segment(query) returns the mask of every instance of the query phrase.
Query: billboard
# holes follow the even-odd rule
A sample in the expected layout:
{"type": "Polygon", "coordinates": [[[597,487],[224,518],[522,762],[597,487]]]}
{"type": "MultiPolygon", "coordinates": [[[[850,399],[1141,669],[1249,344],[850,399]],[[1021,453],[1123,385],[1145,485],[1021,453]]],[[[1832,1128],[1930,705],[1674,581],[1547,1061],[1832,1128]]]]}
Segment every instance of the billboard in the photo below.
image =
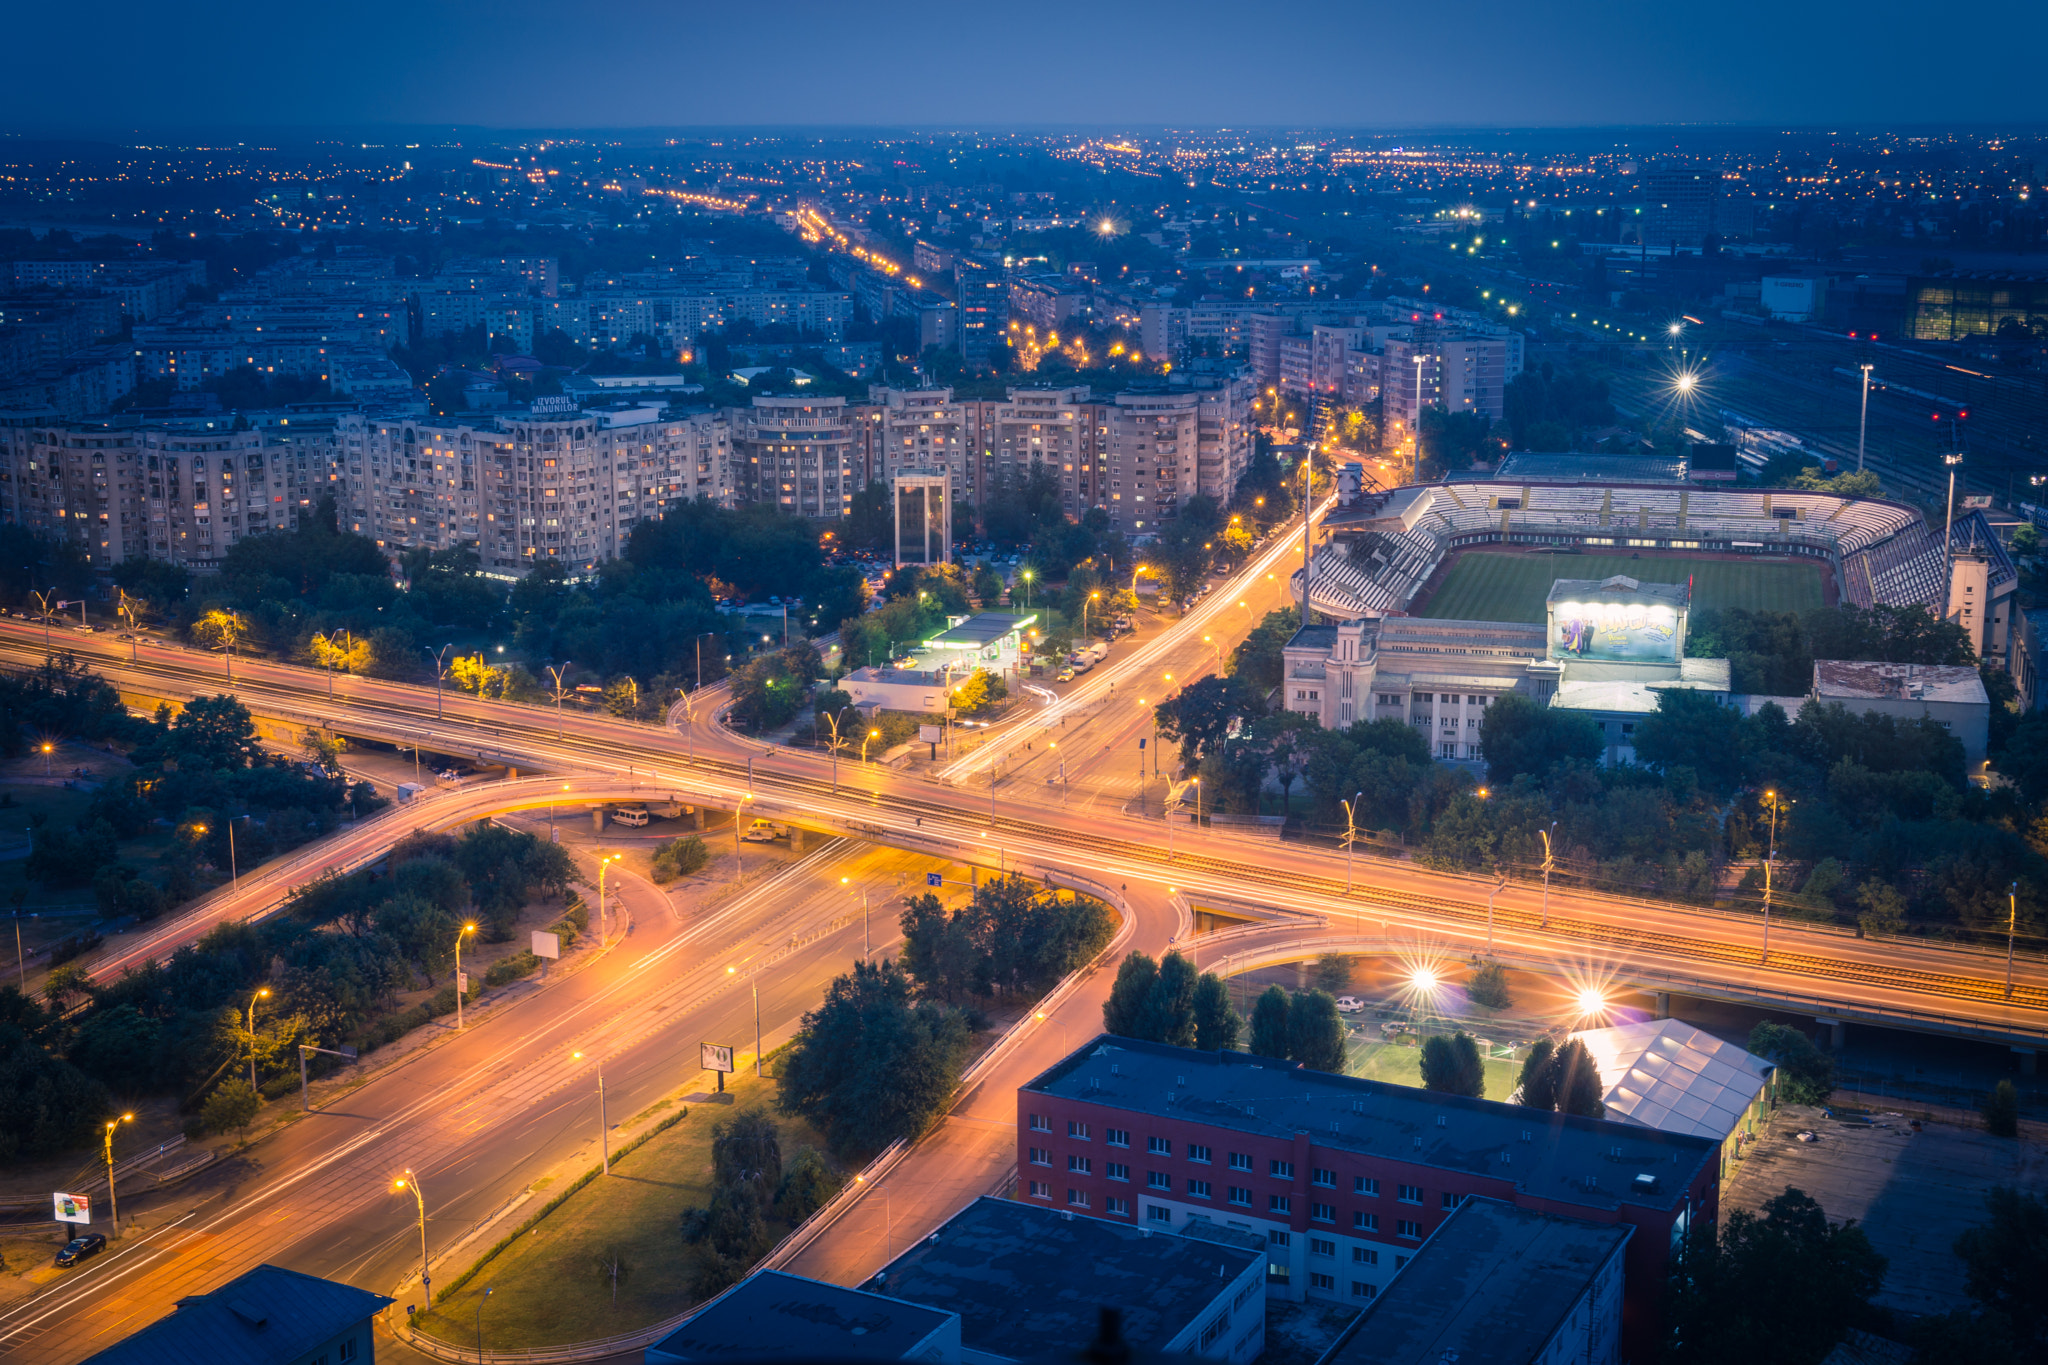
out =
{"type": "Polygon", "coordinates": [[[734,1059],[734,1048],[730,1045],[718,1045],[707,1043],[700,1043],[702,1068],[707,1071],[729,1074],[735,1072],[734,1059]]]}
{"type": "Polygon", "coordinates": [[[1562,600],[1551,603],[1551,657],[1576,658],[1614,662],[1671,664],[1678,661],[1679,619],[1676,607],[1659,602],[1632,601],[1562,600]]]}
{"type": "Polygon", "coordinates": [[[89,1224],[91,1220],[89,1196],[57,1192],[53,1194],[55,1220],[63,1223],[89,1224]]]}
{"type": "Polygon", "coordinates": [[[560,941],[558,933],[535,930],[532,933],[532,943],[531,952],[536,958],[560,959],[560,941]]]}

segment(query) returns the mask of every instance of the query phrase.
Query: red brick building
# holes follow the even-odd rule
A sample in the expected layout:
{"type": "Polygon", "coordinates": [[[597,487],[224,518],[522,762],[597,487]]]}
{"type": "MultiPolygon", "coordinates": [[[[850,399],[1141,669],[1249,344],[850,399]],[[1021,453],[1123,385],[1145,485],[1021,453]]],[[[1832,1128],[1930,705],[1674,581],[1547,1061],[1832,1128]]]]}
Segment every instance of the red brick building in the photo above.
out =
{"type": "Polygon", "coordinates": [[[1361,1303],[1376,1297],[1463,1199],[1475,1195],[1586,1221],[1631,1226],[1624,1271],[1623,1359],[1648,1362],[1658,1354],[1660,1301],[1672,1252],[1694,1219],[1716,1219],[1719,1147],[1712,1140],[1302,1069],[1294,1063],[1240,1053],[1211,1053],[1102,1035],[1019,1090],[1018,1196],[1026,1200],[1141,1226],[1180,1228],[1193,1219],[1262,1234],[1268,1241],[1268,1295],[1361,1303]]]}

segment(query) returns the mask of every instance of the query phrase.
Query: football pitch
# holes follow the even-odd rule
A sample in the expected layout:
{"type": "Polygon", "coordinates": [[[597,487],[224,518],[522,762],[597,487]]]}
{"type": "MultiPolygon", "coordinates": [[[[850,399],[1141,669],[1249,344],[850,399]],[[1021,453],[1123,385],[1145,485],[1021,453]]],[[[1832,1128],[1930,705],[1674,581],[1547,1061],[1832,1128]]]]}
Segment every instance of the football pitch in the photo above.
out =
{"type": "Polygon", "coordinates": [[[1798,612],[1824,605],[1822,568],[1817,564],[1785,560],[1705,559],[1670,554],[1631,559],[1629,554],[1539,555],[1466,551],[1451,566],[1439,586],[1418,613],[1422,617],[1542,624],[1551,583],[1557,579],[1600,580],[1619,573],[1644,582],[1693,582],[1692,606],[1696,610],[1740,608],[1798,612]]]}

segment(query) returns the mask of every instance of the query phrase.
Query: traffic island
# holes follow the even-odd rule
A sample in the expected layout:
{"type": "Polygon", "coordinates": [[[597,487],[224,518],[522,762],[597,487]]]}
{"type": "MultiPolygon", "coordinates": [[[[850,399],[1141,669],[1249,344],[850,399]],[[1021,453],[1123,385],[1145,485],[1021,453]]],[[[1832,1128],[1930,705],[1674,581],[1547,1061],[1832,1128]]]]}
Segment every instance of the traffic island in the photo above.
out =
{"type": "MultiPolygon", "coordinates": [[[[692,1244],[685,1233],[686,1216],[698,1210],[730,1210],[714,1176],[713,1129],[742,1115],[761,1114],[774,1124],[785,1174],[806,1147],[823,1157],[823,1139],[808,1125],[773,1111],[774,1082],[742,1073],[729,1078],[725,1104],[692,1095],[686,1110],[653,1120],[645,1135],[613,1157],[609,1177],[593,1166],[561,1183],[534,1191],[550,1200],[463,1271],[436,1262],[436,1279],[450,1277],[431,1311],[415,1314],[412,1329],[460,1352],[497,1351],[555,1348],[616,1337],[670,1321],[723,1286],[706,1280],[706,1238],[692,1244]]],[[[736,1268],[740,1275],[791,1229],[770,1189],[760,1223],[759,1249],[736,1268]]],[[[824,1157],[827,1194],[841,1177],[824,1157]]]]}

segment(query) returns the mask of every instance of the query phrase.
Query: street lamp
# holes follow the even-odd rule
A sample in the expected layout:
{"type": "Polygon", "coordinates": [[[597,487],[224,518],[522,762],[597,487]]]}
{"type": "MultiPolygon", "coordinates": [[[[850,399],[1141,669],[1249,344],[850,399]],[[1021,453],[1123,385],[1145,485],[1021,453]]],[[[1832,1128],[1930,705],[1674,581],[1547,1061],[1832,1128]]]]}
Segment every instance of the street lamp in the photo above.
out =
{"type": "Polygon", "coordinates": [[[1030,589],[1033,573],[1032,569],[1026,568],[1021,571],[1020,576],[1023,580],[1025,585],[1025,605],[1028,610],[1030,603],[1030,589]]]}
{"type": "Polygon", "coordinates": [[[426,1223],[423,1195],[417,1177],[410,1168],[406,1168],[402,1177],[395,1182],[394,1191],[401,1191],[409,1189],[414,1193],[418,1209],[418,1223],[420,1235],[422,1264],[422,1289],[427,1307],[431,1309],[432,1303],[426,1223]]]}
{"type": "Polygon", "coordinates": [[[2016,899],[2017,881],[2010,885],[2009,897],[2008,954],[2004,986],[2004,995],[2008,1000],[2012,994],[2012,984],[2014,949],[2014,943],[2016,931],[2016,899]]]}
{"type": "Polygon", "coordinates": [[[1352,879],[1353,857],[1356,836],[1355,821],[1355,803],[1362,801],[1362,790],[1349,801],[1339,801],[1345,810],[1347,821],[1347,829],[1345,844],[1347,854],[1346,867],[1346,896],[1352,893],[1352,879]]]}
{"type": "Polygon", "coordinates": [[[1506,875],[1500,875],[1498,884],[1489,891],[1487,917],[1487,956],[1491,957],[1494,947],[1494,899],[1498,892],[1506,886],[1507,880],[1506,875]]]}
{"type": "MultiPolygon", "coordinates": [[[[752,993],[753,1009],[756,1025],[755,1067],[758,1079],[762,1073],[762,1036],[758,992],[758,977],[750,971],[749,982],[752,993]]],[[[729,975],[737,975],[736,967],[729,965],[726,970],[729,975]]]]}
{"type": "Polygon", "coordinates": [[[1943,619],[1947,621],[1952,613],[1947,597],[1953,595],[1953,549],[1952,544],[1953,510],[1956,475],[1956,468],[1962,463],[1963,457],[1959,451],[1943,455],[1943,462],[1948,468],[1947,508],[1944,535],[1944,561],[1943,584],[1944,590],[1943,619]]]}
{"type": "Polygon", "coordinates": [[[1857,469],[1860,473],[1864,468],[1867,427],[1868,401],[1871,375],[1874,365],[1866,363],[1860,366],[1861,376],[1861,408],[1859,420],[1858,459],[1857,469]]]}
{"type": "Polygon", "coordinates": [[[830,749],[832,764],[832,783],[835,793],[837,789],[837,754],[842,742],[839,731],[838,721],[846,712],[855,708],[848,707],[838,713],[828,714],[825,718],[831,729],[832,739],[830,749]]]}
{"type": "Polygon", "coordinates": [[[1779,817],[1782,807],[1793,802],[1781,797],[1773,788],[1765,791],[1766,804],[1771,814],[1769,850],[1765,867],[1764,909],[1762,959],[1764,963],[1768,963],[1770,918],[1773,895],[1773,876],[1775,857],[1775,838],[1779,817]]]}
{"type": "Polygon", "coordinates": [[[867,754],[869,743],[880,736],[879,728],[871,728],[863,739],[861,755],[861,762],[864,767],[867,763],[867,754]]]}
{"type": "Polygon", "coordinates": [[[445,675],[444,661],[446,652],[453,647],[452,642],[441,647],[439,651],[423,648],[436,663],[435,677],[437,698],[437,720],[444,718],[442,680],[445,675]]]}
{"type": "Polygon", "coordinates": [[[600,916],[600,947],[604,945],[608,938],[607,903],[605,887],[605,880],[608,867],[611,863],[621,860],[622,855],[612,855],[601,858],[600,863],[599,907],[600,916]]]}
{"type": "Polygon", "coordinates": [[[1542,870],[1544,878],[1542,908],[1540,928],[1547,931],[1548,897],[1548,889],[1551,871],[1554,865],[1554,858],[1551,838],[1558,822],[1554,821],[1548,830],[1538,830],[1544,841],[1545,855],[1542,870]]]}
{"type": "MultiPolygon", "coordinates": [[[[601,1057],[593,1057],[596,1070],[597,1090],[600,1106],[601,1166],[603,1174],[609,1175],[608,1124],[606,1098],[601,1057]]],[[[580,1050],[571,1054],[574,1060],[580,1060],[585,1056],[580,1050]]]]}
{"type": "Polygon", "coordinates": [[[271,995],[270,989],[266,987],[257,989],[248,1006],[248,1020],[250,1083],[253,1089],[256,1084],[255,1039],[253,1022],[256,1005],[258,1001],[271,995]]]}
{"type": "Polygon", "coordinates": [[[46,742],[40,746],[45,759],[46,765],[46,777],[52,776],[51,763],[51,756],[53,752],[53,744],[46,742]]]}
{"type": "Polygon", "coordinates": [[[1100,599],[1101,593],[1097,590],[1090,592],[1089,597],[1082,602],[1083,618],[1083,638],[1088,637],[1088,615],[1091,603],[1100,599]]]}
{"type": "Polygon", "coordinates": [[[558,716],[558,739],[562,738],[563,723],[562,718],[562,706],[566,693],[563,683],[563,677],[566,670],[574,665],[566,660],[562,666],[546,666],[546,671],[552,675],[554,680],[554,698],[557,702],[558,716]]]}
{"type": "Polygon", "coordinates": [[[463,1017],[463,1000],[466,985],[461,968],[460,955],[463,938],[467,935],[477,931],[477,926],[473,921],[462,926],[457,935],[454,948],[456,999],[459,1032],[464,1028],[463,1017]]]}
{"type": "Polygon", "coordinates": [[[115,1236],[119,1236],[118,1207],[112,1151],[112,1143],[115,1131],[120,1123],[133,1121],[135,1115],[128,1113],[106,1123],[104,1132],[105,1158],[108,1174],[111,1228],[115,1236]]]}

